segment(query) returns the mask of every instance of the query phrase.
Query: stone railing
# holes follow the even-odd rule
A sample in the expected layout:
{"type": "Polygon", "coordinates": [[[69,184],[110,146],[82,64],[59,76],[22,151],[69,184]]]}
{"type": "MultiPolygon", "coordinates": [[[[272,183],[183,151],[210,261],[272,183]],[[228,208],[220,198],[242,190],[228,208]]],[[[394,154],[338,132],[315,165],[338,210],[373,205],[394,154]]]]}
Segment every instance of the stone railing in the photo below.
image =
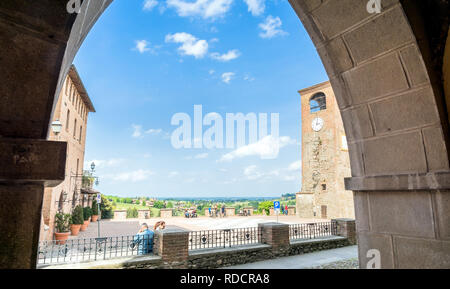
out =
{"type": "MultiPolygon", "coordinates": [[[[153,255],[142,256],[76,264],[77,268],[150,268],[209,269],[248,263],[281,257],[302,254],[311,252],[347,246],[356,244],[355,229],[355,221],[348,219],[336,219],[332,221],[337,228],[336,235],[329,235],[314,239],[290,239],[289,225],[278,223],[264,223],[258,225],[259,238],[258,242],[243,246],[194,250],[190,250],[190,231],[178,228],[155,232],[153,255]]],[[[69,265],[57,266],[57,268],[73,268],[74,264],[69,265]]],[[[55,268],[55,266],[48,267],[55,268]]]]}

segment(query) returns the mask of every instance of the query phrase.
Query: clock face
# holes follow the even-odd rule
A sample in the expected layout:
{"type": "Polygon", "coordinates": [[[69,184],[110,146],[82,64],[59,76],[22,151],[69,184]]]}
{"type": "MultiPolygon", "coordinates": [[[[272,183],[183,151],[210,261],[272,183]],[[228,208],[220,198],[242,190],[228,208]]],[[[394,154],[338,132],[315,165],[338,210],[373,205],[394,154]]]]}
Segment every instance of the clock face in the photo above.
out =
{"type": "Polygon", "coordinates": [[[317,132],[321,130],[323,127],[324,123],[323,119],[322,119],[318,117],[316,118],[312,121],[312,129],[317,132]]]}

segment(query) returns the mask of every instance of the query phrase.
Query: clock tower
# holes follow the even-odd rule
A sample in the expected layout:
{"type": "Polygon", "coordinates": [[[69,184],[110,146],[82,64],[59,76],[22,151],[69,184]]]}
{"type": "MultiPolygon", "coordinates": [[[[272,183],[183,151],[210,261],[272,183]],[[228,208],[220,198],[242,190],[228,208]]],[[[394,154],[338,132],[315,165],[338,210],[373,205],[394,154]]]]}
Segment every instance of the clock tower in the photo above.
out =
{"type": "Polygon", "coordinates": [[[328,81],[299,91],[301,98],[302,126],[302,189],[296,196],[297,216],[304,218],[321,218],[325,219],[342,218],[354,218],[353,192],[344,190],[344,178],[351,176],[347,142],[340,113],[331,85],[328,81]]]}

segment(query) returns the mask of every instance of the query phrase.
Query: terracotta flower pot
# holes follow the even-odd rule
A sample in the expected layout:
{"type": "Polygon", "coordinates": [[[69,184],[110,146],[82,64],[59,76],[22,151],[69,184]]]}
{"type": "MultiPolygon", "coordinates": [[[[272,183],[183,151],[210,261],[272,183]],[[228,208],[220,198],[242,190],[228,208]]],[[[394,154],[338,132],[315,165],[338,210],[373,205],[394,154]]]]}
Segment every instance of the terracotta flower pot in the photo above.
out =
{"type": "Polygon", "coordinates": [[[72,224],[71,227],[71,235],[76,236],[77,236],[81,228],[81,224],[72,224]]]}
{"type": "Polygon", "coordinates": [[[99,215],[92,215],[91,220],[91,222],[97,222],[99,215]]]}
{"type": "Polygon", "coordinates": [[[88,219],[86,222],[85,220],[83,224],[82,224],[80,229],[81,231],[85,231],[87,228],[89,224],[89,223],[88,219]]]}
{"type": "Polygon", "coordinates": [[[55,235],[56,244],[59,245],[64,245],[69,237],[70,233],[71,232],[60,233],[56,233],[55,231],[54,235],[55,235]]]}

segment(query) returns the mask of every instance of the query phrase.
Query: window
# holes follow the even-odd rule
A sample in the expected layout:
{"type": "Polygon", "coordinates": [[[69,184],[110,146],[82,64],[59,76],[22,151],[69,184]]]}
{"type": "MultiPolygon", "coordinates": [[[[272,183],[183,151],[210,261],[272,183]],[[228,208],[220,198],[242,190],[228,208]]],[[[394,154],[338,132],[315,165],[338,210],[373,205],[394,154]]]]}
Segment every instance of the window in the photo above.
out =
{"type": "Polygon", "coordinates": [[[75,119],[74,122],[74,127],[73,136],[75,139],[76,135],[76,131],[77,123],[77,119],[75,119]]]}
{"type": "Polygon", "coordinates": [[[310,98],[309,104],[310,102],[310,112],[312,113],[317,112],[321,110],[325,110],[326,108],[326,97],[324,93],[320,92],[315,94],[310,98]]]}
{"type": "Polygon", "coordinates": [[[84,127],[80,126],[79,137],[79,143],[83,142],[82,141],[82,132],[83,128],[84,127]]]}
{"type": "Polygon", "coordinates": [[[67,132],[69,128],[70,118],[70,110],[68,110],[67,113],[66,123],[66,127],[65,128],[67,132]]]}
{"type": "Polygon", "coordinates": [[[326,188],[326,184],[322,184],[321,187],[322,185],[322,190],[324,190],[325,192],[326,188]]]}

